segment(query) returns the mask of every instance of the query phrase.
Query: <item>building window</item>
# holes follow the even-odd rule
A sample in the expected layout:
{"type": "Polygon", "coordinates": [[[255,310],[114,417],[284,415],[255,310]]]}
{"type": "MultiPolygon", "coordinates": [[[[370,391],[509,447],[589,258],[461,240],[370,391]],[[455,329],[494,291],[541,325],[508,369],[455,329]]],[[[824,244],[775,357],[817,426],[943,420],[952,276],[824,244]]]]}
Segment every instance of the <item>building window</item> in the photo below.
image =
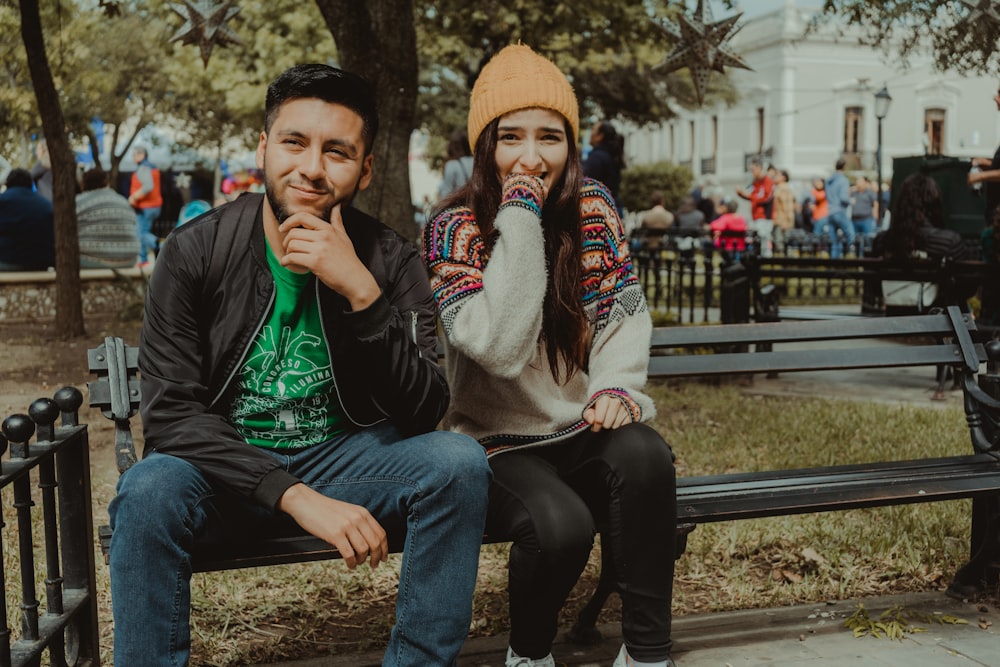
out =
{"type": "Polygon", "coordinates": [[[863,107],[853,106],[845,108],[844,125],[844,131],[843,156],[847,164],[847,169],[861,169],[861,143],[862,129],[863,107]]]}
{"type": "Polygon", "coordinates": [[[925,149],[928,154],[935,155],[942,155],[944,147],[944,136],[945,110],[940,108],[930,108],[925,110],[925,149]]]}

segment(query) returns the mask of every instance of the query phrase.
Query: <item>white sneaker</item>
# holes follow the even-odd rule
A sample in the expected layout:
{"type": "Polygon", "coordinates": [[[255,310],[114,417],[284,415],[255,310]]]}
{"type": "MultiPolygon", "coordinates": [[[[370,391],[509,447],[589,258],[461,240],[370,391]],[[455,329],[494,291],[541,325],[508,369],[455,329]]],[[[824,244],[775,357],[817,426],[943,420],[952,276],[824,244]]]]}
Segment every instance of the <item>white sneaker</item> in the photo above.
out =
{"type": "MultiPolygon", "coordinates": [[[[624,644],[623,644],[618,655],[613,663],[612,667],[632,667],[637,664],[629,655],[624,644]]],[[[676,667],[676,665],[669,657],[667,660],[654,663],[643,663],[641,664],[659,667],[676,667]]]]}
{"type": "Polygon", "coordinates": [[[546,657],[539,659],[533,659],[521,657],[514,653],[512,649],[508,646],[505,663],[505,667],[555,667],[555,662],[551,653],[546,657]]]}

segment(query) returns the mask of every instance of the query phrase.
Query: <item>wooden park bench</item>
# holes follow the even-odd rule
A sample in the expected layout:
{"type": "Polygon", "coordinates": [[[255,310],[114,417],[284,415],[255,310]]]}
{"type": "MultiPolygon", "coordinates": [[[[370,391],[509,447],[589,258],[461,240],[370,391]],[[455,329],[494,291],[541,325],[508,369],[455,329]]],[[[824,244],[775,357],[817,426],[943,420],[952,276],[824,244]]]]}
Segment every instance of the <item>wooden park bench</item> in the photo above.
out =
{"type": "MultiPolygon", "coordinates": [[[[760,373],[949,365],[961,382],[972,448],[943,457],[678,478],[677,491],[678,553],[683,552],[687,532],[699,523],[973,497],[971,557],[952,583],[953,593],[970,596],[995,577],[1000,555],[1000,501],[1000,376],[992,367],[981,373],[981,366],[989,361],[1000,364],[1000,342],[982,342],[972,319],[954,307],[934,314],[835,321],[787,322],[656,328],[652,339],[649,378],[685,378],[760,373]],[[809,349],[783,349],[782,344],[809,342],[809,349]],[[897,345],[885,346],[885,341],[904,341],[897,345]],[[857,342],[845,349],[843,341],[857,342]],[[753,345],[758,351],[742,352],[753,345]],[[682,353],[694,349],[698,354],[682,353]]],[[[136,460],[130,426],[141,396],[136,371],[138,350],[110,337],[101,346],[89,351],[90,368],[99,378],[90,384],[90,403],[115,421],[118,468],[123,471],[136,460]]],[[[305,533],[291,536],[248,536],[246,541],[203,548],[194,553],[192,567],[195,572],[338,558],[335,548],[305,533]]],[[[580,641],[592,641],[598,612],[614,586],[610,560],[605,559],[600,584],[570,635],[580,641]]],[[[100,528],[101,545],[106,555],[110,540],[110,528],[100,528]]]]}

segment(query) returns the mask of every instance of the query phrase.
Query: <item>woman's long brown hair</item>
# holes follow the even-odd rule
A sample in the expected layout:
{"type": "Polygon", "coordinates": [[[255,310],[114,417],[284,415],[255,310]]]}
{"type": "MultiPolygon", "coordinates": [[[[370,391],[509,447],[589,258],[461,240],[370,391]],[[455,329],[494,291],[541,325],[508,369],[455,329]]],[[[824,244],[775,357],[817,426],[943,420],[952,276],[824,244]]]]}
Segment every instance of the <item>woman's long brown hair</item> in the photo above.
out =
{"type": "MultiPolygon", "coordinates": [[[[567,381],[579,370],[587,371],[590,343],[588,322],[583,306],[580,282],[582,246],[579,200],[583,172],[571,126],[566,121],[565,128],[569,146],[567,162],[561,178],[543,204],[542,217],[546,264],[549,276],[543,306],[542,337],[552,374],[556,383],[567,381]]],[[[440,204],[440,211],[455,205],[464,205],[471,209],[483,239],[488,257],[499,235],[494,226],[502,195],[496,160],[498,117],[482,131],[475,146],[472,176],[466,185],[440,204]]]]}

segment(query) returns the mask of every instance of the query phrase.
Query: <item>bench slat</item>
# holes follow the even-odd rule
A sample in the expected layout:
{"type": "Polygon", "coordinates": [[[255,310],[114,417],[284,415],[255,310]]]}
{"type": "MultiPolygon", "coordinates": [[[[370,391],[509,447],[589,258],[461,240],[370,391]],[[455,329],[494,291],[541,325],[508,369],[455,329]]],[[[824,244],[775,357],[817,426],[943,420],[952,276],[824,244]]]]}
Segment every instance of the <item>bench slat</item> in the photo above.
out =
{"type": "MultiPolygon", "coordinates": [[[[952,365],[963,362],[961,347],[957,343],[919,346],[912,346],[830,349],[819,354],[814,350],[787,350],[747,353],[730,353],[654,356],[649,359],[648,376],[654,378],[753,373],[834,370],[905,367],[943,364],[952,365]]],[[[981,345],[976,345],[979,360],[985,362],[987,357],[981,345]]]]}
{"type": "MultiPolygon", "coordinates": [[[[692,347],[710,347],[716,345],[845,340],[864,338],[884,338],[922,336],[948,336],[956,334],[951,320],[945,312],[925,315],[903,316],[891,318],[861,318],[849,320],[794,322],[768,322],[741,324],[708,325],[684,327],[662,327],[654,329],[651,341],[651,348],[692,347]]],[[[975,324],[963,315],[963,323],[967,329],[975,330],[975,324]]]]}
{"type": "Polygon", "coordinates": [[[678,478],[678,518],[683,521],[712,522],[868,507],[938,501],[1000,492],[1000,459],[984,454],[935,459],[820,468],[764,472],[755,476],[751,473],[697,477],[678,478]]]}

